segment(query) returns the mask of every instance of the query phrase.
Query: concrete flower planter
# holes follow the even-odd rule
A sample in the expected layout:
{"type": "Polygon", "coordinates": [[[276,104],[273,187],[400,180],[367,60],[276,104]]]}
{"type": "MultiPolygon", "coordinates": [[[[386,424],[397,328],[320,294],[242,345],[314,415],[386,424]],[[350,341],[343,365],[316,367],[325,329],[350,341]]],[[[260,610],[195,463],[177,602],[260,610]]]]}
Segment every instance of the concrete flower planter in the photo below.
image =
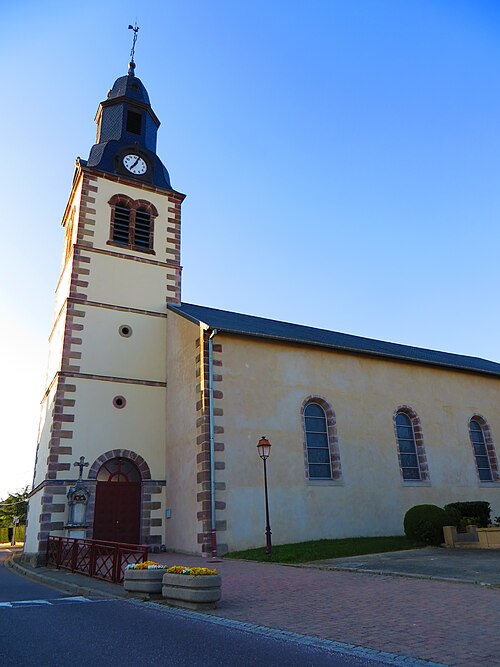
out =
{"type": "Polygon", "coordinates": [[[162,579],[165,573],[165,569],[145,569],[139,570],[133,569],[129,569],[125,571],[123,586],[126,591],[133,594],[152,594],[161,595],[162,591],[162,579]]]}
{"type": "Polygon", "coordinates": [[[216,608],[216,603],[221,599],[221,576],[217,575],[195,576],[191,575],[164,573],[163,578],[162,594],[168,605],[199,611],[216,608]]]}
{"type": "Polygon", "coordinates": [[[478,528],[477,531],[479,542],[481,548],[500,549],[500,527],[495,527],[491,526],[487,528],[478,528]]]}
{"type": "Polygon", "coordinates": [[[500,549],[500,527],[491,526],[487,528],[478,528],[473,525],[468,525],[466,533],[458,533],[454,526],[447,526],[443,527],[443,531],[445,539],[445,546],[451,548],[466,547],[470,548],[491,549],[500,549]]]}

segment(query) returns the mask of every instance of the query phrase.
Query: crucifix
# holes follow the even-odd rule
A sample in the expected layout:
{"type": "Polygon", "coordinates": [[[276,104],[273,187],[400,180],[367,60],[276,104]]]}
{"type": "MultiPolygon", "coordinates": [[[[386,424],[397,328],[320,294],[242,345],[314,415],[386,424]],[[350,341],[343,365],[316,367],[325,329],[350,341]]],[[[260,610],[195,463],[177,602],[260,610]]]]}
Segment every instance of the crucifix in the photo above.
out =
{"type": "Polygon", "coordinates": [[[74,462],[74,466],[78,466],[79,468],[79,476],[78,481],[83,481],[82,476],[83,472],[83,468],[88,467],[89,463],[88,462],[84,462],[86,457],[82,456],[81,456],[79,460],[80,461],[74,462]]]}

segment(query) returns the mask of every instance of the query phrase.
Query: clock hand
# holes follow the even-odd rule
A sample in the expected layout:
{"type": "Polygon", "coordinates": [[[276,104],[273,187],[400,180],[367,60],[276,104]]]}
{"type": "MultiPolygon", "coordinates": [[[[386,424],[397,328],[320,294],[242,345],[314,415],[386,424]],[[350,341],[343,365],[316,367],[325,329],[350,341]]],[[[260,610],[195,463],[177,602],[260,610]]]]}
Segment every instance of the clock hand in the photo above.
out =
{"type": "Polygon", "coordinates": [[[138,163],[140,159],[138,156],[136,160],[130,167],[130,169],[133,169],[138,163]]]}

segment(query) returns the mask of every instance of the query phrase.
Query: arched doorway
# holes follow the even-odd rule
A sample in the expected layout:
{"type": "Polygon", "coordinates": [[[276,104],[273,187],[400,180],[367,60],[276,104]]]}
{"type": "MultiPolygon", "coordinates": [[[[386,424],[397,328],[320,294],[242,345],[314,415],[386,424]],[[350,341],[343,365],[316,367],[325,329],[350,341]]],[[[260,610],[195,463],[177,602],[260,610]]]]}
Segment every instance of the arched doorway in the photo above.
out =
{"type": "Polygon", "coordinates": [[[140,543],[141,491],[141,478],[139,470],[133,462],[126,458],[118,457],[109,460],[102,465],[97,472],[97,478],[93,533],[93,539],[134,544],[140,543]]]}

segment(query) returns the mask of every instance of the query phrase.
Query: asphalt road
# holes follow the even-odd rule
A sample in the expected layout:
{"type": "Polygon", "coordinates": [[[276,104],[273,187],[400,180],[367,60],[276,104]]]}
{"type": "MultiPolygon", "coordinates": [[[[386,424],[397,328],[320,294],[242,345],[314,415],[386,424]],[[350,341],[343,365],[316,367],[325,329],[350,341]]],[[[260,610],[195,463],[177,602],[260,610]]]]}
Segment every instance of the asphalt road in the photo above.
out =
{"type": "Polygon", "coordinates": [[[32,582],[13,573],[1,564],[7,556],[0,551],[0,664],[12,664],[18,667],[66,667],[70,661],[80,664],[104,664],[109,667],[135,665],[189,667],[261,666],[270,667],[372,667],[394,663],[340,652],[327,642],[285,638],[275,631],[257,631],[253,628],[236,628],[221,619],[205,619],[157,605],[124,600],[91,598],[65,595],[58,591],[32,582]]]}

